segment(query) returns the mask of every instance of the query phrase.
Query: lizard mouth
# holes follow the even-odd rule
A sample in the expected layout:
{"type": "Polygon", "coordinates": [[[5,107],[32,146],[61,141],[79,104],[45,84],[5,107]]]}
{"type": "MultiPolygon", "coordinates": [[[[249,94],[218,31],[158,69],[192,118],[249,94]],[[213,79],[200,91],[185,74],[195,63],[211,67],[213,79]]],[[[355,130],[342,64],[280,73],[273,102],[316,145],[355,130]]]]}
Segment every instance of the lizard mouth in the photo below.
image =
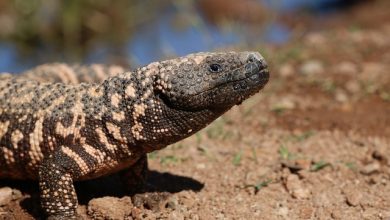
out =
{"type": "Polygon", "coordinates": [[[236,105],[239,105],[249,96],[260,90],[266,85],[269,80],[269,70],[266,68],[260,71],[255,73],[249,74],[244,78],[243,79],[230,82],[227,83],[227,85],[231,85],[233,86],[233,90],[236,92],[237,96],[236,95],[237,100],[236,105]],[[245,91],[254,91],[252,92],[247,92],[245,91]]]}
{"type": "Polygon", "coordinates": [[[248,75],[247,73],[245,78],[229,82],[226,84],[233,84],[234,91],[235,90],[244,90],[251,86],[263,86],[268,82],[269,78],[269,73],[268,69],[262,69],[261,71],[249,74],[248,75]]]}
{"type": "Polygon", "coordinates": [[[242,92],[246,90],[250,90],[253,88],[258,88],[259,91],[268,82],[269,78],[269,71],[266,63],[260,60],[250,59],[245,65],[242,72],[238,71],[234,71],[233,73],[228,74],[223,78],[221,83],[218,83],[216,87],[221,86],[226,86],[233,85],[233,90],[237,92],[242,92]]]}

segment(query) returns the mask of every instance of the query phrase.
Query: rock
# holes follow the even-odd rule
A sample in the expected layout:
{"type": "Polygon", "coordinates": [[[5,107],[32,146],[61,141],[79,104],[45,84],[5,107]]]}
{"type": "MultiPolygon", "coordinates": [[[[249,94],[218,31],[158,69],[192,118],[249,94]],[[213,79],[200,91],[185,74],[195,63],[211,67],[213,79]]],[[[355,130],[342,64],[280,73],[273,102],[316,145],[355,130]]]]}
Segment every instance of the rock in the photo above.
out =
{"type": "Polygon", "coordinates": [[[312,161],[308,159],[286,160],[288,159],[281,161],[282,165],[289,168],[291,173],[296,173],[301,170],[309,170],[311,166],[312,162],[312,161]]]}
{"type": "Polygon", "coordinates": [[[16,189],[12,189],[12,199],[13,201],[21,199],[23,196],[22,192],[20,190],[16,189]]]}
{"type": "Polygon", "coordinates": [[[169,220],[184,220],[184,215],[181,213],[177,211],[173,211],[169,214],[168,219],[169,220]]]}
{"type": "Polygon", "coordinates": [[[346,201],[348,205],[355,207],[359,205],[361,200],[363,197],[363,195],[357,190],[348,190],[344,192],[346,197],[346,201]]]}
{"type": "Polygon", "coordinates": [[[300,73],[305,74],[303,75],[319,74],[324,73],[324,68],[322,62],[315,60],[309,60],[302,65],[300,69],[300,73]]]}
{"type": "Polygon", "coordinates": [[[374,159],[380,162],[383,162],[383,164],[388,164],[389,161],[387,157],[386,153],[380,150],[375,150],[372,154],[373,159],[374,159]]]}
{"type": "Polygon", "coordinates": [[[171,195],[170,193],[166,192],[146,192],[148,193],[137,194],[133,197],[133,201],[135,206],[140,207],[146,207],[151,210],[157,212],[163,210],[166,206],[168,202],[168,200],[171,195]]]}
{"type": "Polygon", "coordinates": [[[198,169],[202,169],[200,170],[205,169],[206,169],[206,165],[203,163],[198,163],[200,164],[196,164],[196,168],[198,169]]]}
{"type": "Polygon", "coordinates": [[[367,175],[371,175],[371,174],[379,172],[381,167],[379,162],[375,162],[377,161],[373,162],[364,166],[361,170],[360,172],[363,174],[367,175]]]}
{"type": "Polygon", "coordinates": [[[141,208],[140,210],[138,207],[133,207],[131,210],[131,215],[133,219],[140,219],[143,217],[141,216],[142,214],[141,208]]]}
{"type": "Polygon", "coordinates": [[[337,209],[334,209],[331,214],[331,216],[332,218],[337,220],[342,219],[343,219],[342,216],[341,210],[337,209]]]}
{"type": "Polygon", "coordinates": [[[292,65],[288,64],[284,64],[280,67],[279,72],[281,77],[285,77],[285,78],[293,75],[295,71],[292,65]]]}
{"type": "Polygon", "coordinates": [[[179,206],[179,202],[177,196],[175,196],[177,195],[173,196],[170,198],[169,199],[167,202],[167,208],[169,208],[173,210],[177,210],[179,206]]]}
{"type": "Polygon", "coordinates": [[[310,172],[310,166],[309,168],[302,170],[298,171],[297,174],[301,179],[308,179],[312,176],[312,172],[310,172]]]}
{"type": "Polygon", "coordinates": [[[286,180],[285,185],[288,191],[293,198],[301,199],[305,199],[309,198],[311,194],[310,190],[304,187],[303,183],[302,183],[297,175],[292,174],[288,176],[286,180]]]}
{"type": "Polygon", "coordinates": [[[357,74],[358,70],[357,65],[351,62],[347,61],[344,61],[335,66],[334,70],[333,70],[335,73],[346,74],[350,75],[357,74]]]}
{"type": "Polygon", "coordinates": [[[13,200],[13,190],[9,187],[2,187],[4,188],[0,188],[0,207],[3,206],[7,205],[9,203],[13,200]]]}
{"type": "Polygon", "coordinates": [[[23,197],[22,193],[18,190],[16,189],[12,189],[9,187],[2,187],[4,188],[0,188],[0,207],[6,205],[12,201],[14,201],[22,198],[23,197]]]}
{"type": "Polygon", "coordinates": [[[281,100],[280,100],[272,106],[272,109],[284,109],[282,110],[288,109],[288,110],[296,108],[296,104],[292,99],[291,97],[282,97],[281,100]]]}
{"type": "Polygon", "coordinates": [[[224,213],[221,212],[216,215],[216,219],[226,219],[226,215],[225,217],[224,213]]]}
{"type": "Polygon", "coordinates": [[[88,215],[89,215],[94,219],[106,219],[119,220],[131,215],[133,205],[130,197],[124,197],[120,199],[112,197],[105,197],[101,198],[93,199],[88,203],[88,215]]]}
{"type": "Polygon", "coordinates": [[[337,89],[335,93],[335,97],[336,101],[340,102],[341,103],[347,102],[348,101],[348,97],[346,93],[342,90],[341,89],[337,89]]]}
{"type": "Polygon", "coordinates": [[[288,207],[282,206],[278,208],[277,211],[277,215],[282,217],[286,219],[288,218],[289,211],[288,207]]]}
{"type": "Polygon", "coordinates": [[[359,82],[355,80],[351,80],[349,81],[345,84],[345,88],[351,93],[357,93],[361,91],[361,87],[359,83],[357,83],[359,82]]]}

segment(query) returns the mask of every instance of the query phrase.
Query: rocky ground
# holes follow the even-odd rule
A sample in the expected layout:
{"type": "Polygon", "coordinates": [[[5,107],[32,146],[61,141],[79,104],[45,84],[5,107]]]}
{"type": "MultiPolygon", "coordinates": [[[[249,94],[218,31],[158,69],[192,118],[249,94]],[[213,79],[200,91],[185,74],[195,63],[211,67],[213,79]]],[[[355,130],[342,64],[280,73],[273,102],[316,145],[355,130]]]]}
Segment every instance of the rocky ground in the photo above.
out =
{"type": "MultiPolygon", "coordinates": [[[[115,177],[77,184],[81,205],[78,211],[87,219],[276,219],[390,219],[390,6],[389,1],[383,0],[353,8],[316,28],[299,36],[290,43],[281,47],[256,48],[264,53],[270,63],[272,78],[264,91],[229,112],[198,134],[158,152],[149,155],[151,172],[149,182],[157,187],[157,191],[142,195],[151,199],[142,207],[135,207],[131,199],[122,193],[115,177]]],[[[2,181],[0,189],[0,219],[29,219],[40,218],[37,183],[16,183],[2,181]]],[[[302,30],[300,25],[296,25],[297,33],[302,30]]],[[[310,20],[305,25],[310,26],[310,20]]]]}

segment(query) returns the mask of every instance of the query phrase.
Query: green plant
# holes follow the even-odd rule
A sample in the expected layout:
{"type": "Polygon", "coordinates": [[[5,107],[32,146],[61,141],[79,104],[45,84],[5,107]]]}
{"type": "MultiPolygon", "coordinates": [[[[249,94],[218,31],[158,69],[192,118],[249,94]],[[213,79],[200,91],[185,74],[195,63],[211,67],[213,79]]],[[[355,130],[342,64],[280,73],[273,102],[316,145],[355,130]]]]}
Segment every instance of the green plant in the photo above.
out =
{"type": "Polygon", "coordinates": [[[315,163],[311,166],[310,171],[315,172],[316,172],[326,167],[332,165],[329,163],[324,161],[320,161],[315,163]]]}
{"type": "Polygon", "coordinates": [[[290,159],[292,156],[288,149],[285,145],[282,144],[279,149],[279,154],[282,159],[290,159]]]}
{"type": "Polygon", "coordinates": [[[233,165],[237,166],[240,165],[242,158],[242,150],[240,150],[234,157],[232,163],[233,161],[233,165]]]}
{"type": "Polygon", "coordinates": [[[253,187],[255,190],[255,194],[256,194],[263,188],[269,185],[272,181],[272,179],[265,179],[267,180],[262,181],[257,184],[249,184],[244,187],[248,188],[249,187],[253,187]]]}
{"type": "Polygon", "coordinates": [[[173,155],[166,155],[168,156],[164,156],[160,158],[160,163],[163,165],[174,164],[179,162],[180,160],[180,159],[173,155]]]}

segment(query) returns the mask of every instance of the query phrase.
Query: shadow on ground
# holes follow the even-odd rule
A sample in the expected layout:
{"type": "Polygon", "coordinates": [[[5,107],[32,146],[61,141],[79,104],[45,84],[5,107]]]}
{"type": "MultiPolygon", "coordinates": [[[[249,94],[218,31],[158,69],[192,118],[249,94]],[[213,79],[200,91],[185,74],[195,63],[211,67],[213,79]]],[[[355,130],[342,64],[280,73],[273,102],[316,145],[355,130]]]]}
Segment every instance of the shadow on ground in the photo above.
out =
{"type": "MultiPolygon", "coordinates": [[[[90,200],[97,198],[109,196],[122,198],[120,197],[128,196],[118,175],[109,176],[97,179],[79,182],[75,182],[75,186],[80,205],[87,205],[90,200]]],[[[198,192],[204,187],[204,184],[192,178],[184,176],[181,176],[165,172],[149,171],[147,183],[153,186],[153,189],[146,189],[146,193],[154,192],[161,193],[165,192],[172,193],[176,193],[187,190],[191,191],[198,192]]],[[[20,208],[38,220],[43,214],[40,209],[39,188],[38,182],[32,181],[0,180],[0,188],[7,186],[21,191],[25,198],[20,201],[20,208]]],[[[17,209],[17,204],[13,207],[17,209]]]]}

